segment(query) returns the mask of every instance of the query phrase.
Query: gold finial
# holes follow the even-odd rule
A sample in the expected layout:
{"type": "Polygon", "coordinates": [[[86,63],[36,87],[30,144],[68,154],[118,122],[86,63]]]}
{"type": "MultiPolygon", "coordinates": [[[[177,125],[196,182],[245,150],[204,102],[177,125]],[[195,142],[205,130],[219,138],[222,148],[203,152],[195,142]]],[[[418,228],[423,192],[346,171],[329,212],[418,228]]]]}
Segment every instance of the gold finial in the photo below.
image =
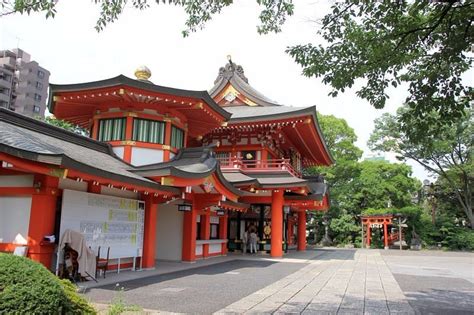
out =
{"type": "Polygon", "coordinates": [[[148,67],[144,66],[141,66],[137,68],[134,74],[138,80],[148,81],[151,76],[151,72],[148,67]]]}

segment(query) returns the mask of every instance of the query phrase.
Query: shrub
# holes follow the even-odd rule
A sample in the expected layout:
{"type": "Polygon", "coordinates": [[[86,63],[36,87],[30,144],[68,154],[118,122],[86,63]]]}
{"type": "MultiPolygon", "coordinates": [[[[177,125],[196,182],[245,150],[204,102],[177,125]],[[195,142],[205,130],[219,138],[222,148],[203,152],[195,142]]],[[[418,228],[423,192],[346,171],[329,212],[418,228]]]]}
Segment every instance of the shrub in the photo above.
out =
{"type": "Polygon", "coordinates": [[[86,301],[75,292],[75,287],[70,283],[60,280],[42,265],[27,258],[12,255],[0,254],[0,314],[16,313],[27,314],[72,314],[95,313],[94,309],[88,305],[86,301]]]}
{"type": "Polygon", "coordinates": [[[94,308],[82,297],[76,292],[76,288],[70,281],[66,279],[62,279],[60,282],[63,289],[66,295],[67,299],[64,308],[64,314],[95,314],[96,312],[94,308]]]}
{"type": "Polygon", "coordinates": [[[59,283],[49,271],[40,264],[32,261],[26,258],[12,255],[0,254],[0,313],[13,313],[17,312],[24,313],[48,313],[57,314],[61,313],[62,304],[66,297],[59,283]]]}
{"type": "Polygon", "coordinates": [[[465,250],[474,251],[474,231],[468,228],[464,228],[456,227],[452,232],[448,234],[442,242],[443,245],[452,250],[465,250]]]}
{"type": "Polygon", "coordinates": [[[353,244],[355,238],[360,232],[360,226],[356,223],[354,217],[346,213],[341,215],[337,218],[332,218],[330,225],[331,230],[335,233],[334,242],[337,244],[343,245],[348,244],[353,244]]]}

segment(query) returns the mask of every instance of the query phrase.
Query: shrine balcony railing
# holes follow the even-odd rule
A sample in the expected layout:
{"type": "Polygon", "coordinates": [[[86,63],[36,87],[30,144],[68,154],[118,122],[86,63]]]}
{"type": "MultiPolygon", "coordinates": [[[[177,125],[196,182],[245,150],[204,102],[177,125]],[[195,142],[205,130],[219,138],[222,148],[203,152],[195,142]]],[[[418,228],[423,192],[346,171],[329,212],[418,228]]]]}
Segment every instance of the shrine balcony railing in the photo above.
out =
{"type": "Polygon", "coordinates": [[[301,178],[302,176],[301,172],[295,170],[291,164],[289,159],[280,159],[258,160],[244,160],[241,158],[218,158],[220,165],[222,171],[241,170],[248,172],[253,172],[278,171],[284,171],[288,172],[294,176],[301,178]]]}

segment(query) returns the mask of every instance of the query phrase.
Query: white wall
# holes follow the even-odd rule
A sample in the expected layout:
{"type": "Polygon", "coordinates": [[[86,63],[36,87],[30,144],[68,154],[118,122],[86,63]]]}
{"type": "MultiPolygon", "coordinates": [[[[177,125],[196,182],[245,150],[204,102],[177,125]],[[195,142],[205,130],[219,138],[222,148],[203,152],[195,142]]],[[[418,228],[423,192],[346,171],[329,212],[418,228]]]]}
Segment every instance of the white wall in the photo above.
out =
{"type": "Polygon", "coordinates": [[[156,231],[157,231],[156,242],[156,259],[166,260],[181,261],[182,257],[183,219],[184,217],[183,212],[178,211],[177,205],[173,205],[159,204],[158,207],[156,231]]]}
{"type": "Polygon", "coordinates": [[[131,164],[135,166],[138,166],[151,164],[163,162],[163,151],[161,150],[145,148],[133,147],[132,149],[131,164]]]}
{"type": "Polygon", "coordinates": [[[32,197],[0,197],[0,243],[25,243],[20,240],[28,240],[28,235],[32,197]]]}
{"type": "Polygon", "coordinates": [[[112,148],[113,152],[120,158],[123,159],[124,153],[124,147],[122,146],[117,146],[112,148]]]}
{"type": "Polygon", "coordinates": [[[33,185],[34,176],[32,175],[2,175],[4,176],[0,176],[0,187],[32,187],[33,185]]]}

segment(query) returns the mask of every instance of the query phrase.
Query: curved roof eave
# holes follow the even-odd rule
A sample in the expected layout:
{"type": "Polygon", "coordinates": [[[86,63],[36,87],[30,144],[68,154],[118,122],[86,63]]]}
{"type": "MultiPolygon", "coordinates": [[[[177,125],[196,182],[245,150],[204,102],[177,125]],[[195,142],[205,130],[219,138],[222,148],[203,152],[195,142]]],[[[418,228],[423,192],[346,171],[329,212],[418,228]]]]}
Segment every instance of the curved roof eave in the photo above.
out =
{"type": "Polygon", "coordinates": [[[273,120],[286,119],[298,116],[305,115],[313,115],[313,122],[316,129],[321,138],[321,141],[328,156],[331,164],[336,163],[331,153],[328,148],[322,132],[319,125],[319,121],[317,115],[316,105],[304,108],[292,111],[274,114],[269,114],[265,115],[244,117],[230,119],[229,124],[237,123],[256,122],[260,122],[263,120],[273,120]]]}
{"type": "Polygon", "coordinates": [[[177,177],[198,179],[205,178],[215,173],[218,179],[227,190],[238,196],[242,196],[242,192],[225,179],[220,169],[218,161],[212,155],[212,148],[216,145],[212,145],[207,147],[198,147],[182,149],[178,153],[172,160],[166,162],[158,163],[136,167],[130,170],[138,175],[151,177],[156,176],[173,176],[177,177]],[[191,172],[181,169],[180,167],[193,164],[178,164],[185,154],[199,153],[201,151],[203,155],[196,159],[195,164],[199,163],[208,166],[208,169],[202,172],[191,172]]]}
{"type": "MultiPolygon", "coordinates": [[[[179,89],[161,86],[150,83],[132,79],[123,75],[121,75],[107,79],[83,83],[62,85],[50,84],[50,95],[61,92],[68,92],[99,88],[104,88],[122,85],[127,85],[136,88],[152,92],[175,95],[185,97],[197,98],[204,101],[215,111],[221,115],[227,120],[231,117],[231,114],[220,107],[211,97],[207,91],[196,91],[179,89]]],[[[52,113],[54,113],[54,105],[53,98],[51,96],[48,103],[48,110],[52,113]]]]}
{"type": "Polygon", "coordinates": [[[25,159],[36,162],[44,163],[49,158],[41,158],[42,156],[46,156],[50,158],[54,158],[58,159],[58,163],[51,165],[63,166],[61,167],[70,168],[83,172],[108,179],[128,183],[135,185],[177,194],[180,192],[178,189],[170,187],[163,186],[159,184],[152,182],[145,178],[142,180],[113,173],[84,164],[73,159],[64,154],[41,154],[12,147],[4,144],[0,144],[0,152],[3,152],[19,158],[25,159]]]}

